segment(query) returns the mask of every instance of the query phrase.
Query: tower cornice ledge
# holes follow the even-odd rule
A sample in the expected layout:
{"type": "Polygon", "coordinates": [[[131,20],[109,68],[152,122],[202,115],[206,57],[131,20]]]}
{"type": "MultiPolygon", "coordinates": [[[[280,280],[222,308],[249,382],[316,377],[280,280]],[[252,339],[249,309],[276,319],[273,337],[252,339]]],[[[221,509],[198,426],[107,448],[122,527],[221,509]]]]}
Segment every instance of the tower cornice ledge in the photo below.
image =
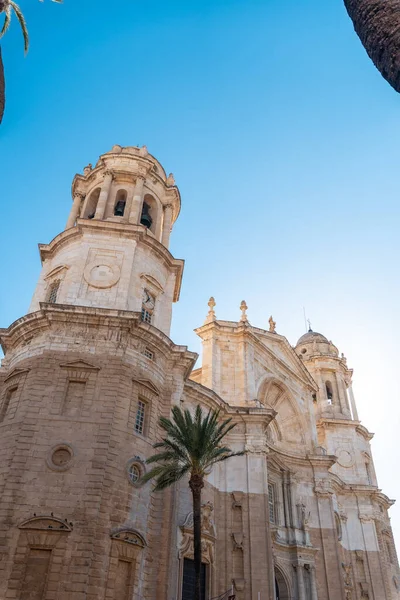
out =
{"type": "MultiPolygon", "coordinates": [[[[46,349],[46,344],[41,343],[35,347],[34,338],[39,336],[42,332],[55,326],[57,335],[67,344],[70,332],[73,339],[72,328],[78,326],[81,330],[80,336],[86,343],[97,342],[110,342],[116,344],[123,351],[129,344],[128,338],[136,336],[149,343],[157,344],[158,352],[171,359],[180,363],[184,370],[184,378],[188,377],[198,357],[197,353],[192,352],[185,346],[174,344],[170,338],[158,329],[149,324],[142,321],[140,312],[59,304],[41,303],[39,311],[26,315],[12,323],[8,328],[0,329],[0,341],[5,357],[3,364],[6,368],[11,367],[20,360],[22,360],[27,349],[26,345],[29,341],[29,355],[42,353],[46,349]],[[10,360],[8,355],[13,352],[14,356],[10,360]],[[108,332],[105,338],[105,328],[108,332]],[[60,324],[62,331],[58,331],[60,324]]],[[[50,338],[48,344],[53,345],[50,338]]]]}
{"type": "Polygon", "coordinates": [[[361,424],[361,422],[357,420],[342,419],[328,418],[322,418],[317,421],[316,428],[325,428],[341,426],[342,427],[352,427],[363,437],[368,441],[372,440],[374,436],[374,433],[369,432],[367,428],[361,424]]]}

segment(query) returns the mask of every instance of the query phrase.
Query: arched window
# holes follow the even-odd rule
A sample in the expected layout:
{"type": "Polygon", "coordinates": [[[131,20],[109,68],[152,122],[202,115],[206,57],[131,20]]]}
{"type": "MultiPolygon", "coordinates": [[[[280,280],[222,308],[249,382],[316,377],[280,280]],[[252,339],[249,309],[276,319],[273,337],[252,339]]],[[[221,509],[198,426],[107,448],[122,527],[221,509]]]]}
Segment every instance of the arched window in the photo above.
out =
{"type": "Polygon", "coordinates": [[[94,218],[100,193],[100,188],[96,188],[96,189],[92,191],[88,199],[86,206],[84,210],[83,218],[89,219],[93,219],[94,218]]]}
{"type": "Polygon", "coordinates": [[[127,194],[126,190],[119,190],[116,196],[116,200],[114,208],[114,216],[120,216],[120,217],[124,216],[125,209],[126,205],[127,194]]]}
{"type": "Polygon", "coordinates": [[[333,396],[333,390],[332,385],[330,381],[326,381],[325,383],[326,389],[326,393],[329,405],[330,404],[332,404],[333,396]]]}

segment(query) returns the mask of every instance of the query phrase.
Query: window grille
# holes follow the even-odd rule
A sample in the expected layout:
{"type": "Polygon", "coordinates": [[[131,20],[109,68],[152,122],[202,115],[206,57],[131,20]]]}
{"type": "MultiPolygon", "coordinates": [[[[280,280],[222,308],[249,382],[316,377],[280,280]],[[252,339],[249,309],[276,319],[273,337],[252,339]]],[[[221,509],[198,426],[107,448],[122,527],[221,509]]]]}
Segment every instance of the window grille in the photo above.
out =
{"type": "Polygon", "coordinates": [[[145,433],[144,432],[145,420],[146,408],[146,404],[144,401],[140,400],[138,402],[138,406],[136,415],[135,426],[135,431],[141,434],[145,433]]]}
{"type": "Polygon", "coordinates": [[[142,308],[141,315],[142,321],[151,324],[152,320],[152,313],[147,310],[148,309],[142,308]]]}
{"type": "Polygon", "coordinates": [[[269,519],[271,523],[275,523],[276,522],[275,505],[275,492],[274,485],[272,484],[268,484],[268,499],[269,515],[269,519]]]}
{"type": "Polygon", "coordinates": [[[143,292],[142,304],[141,315],[142,321],[151,324],[154,310],[155,306],[155,299],[153,295],[146,289],[144,289],[143,292]]]}
{"type": "Polygon", "coordinates": [[[144,355],[145,356],[151,360],[154,360],[154,354],[150,349],[146,348],[145,349],[143,353],[144,355]]]}
{"type": "Polygon", "coordinates": [[[49,290],[47,300],[48,303],[56,303],[57,299],[58,292],[60,285],[60,281],[58,280],[51,284],[49,290]]]}

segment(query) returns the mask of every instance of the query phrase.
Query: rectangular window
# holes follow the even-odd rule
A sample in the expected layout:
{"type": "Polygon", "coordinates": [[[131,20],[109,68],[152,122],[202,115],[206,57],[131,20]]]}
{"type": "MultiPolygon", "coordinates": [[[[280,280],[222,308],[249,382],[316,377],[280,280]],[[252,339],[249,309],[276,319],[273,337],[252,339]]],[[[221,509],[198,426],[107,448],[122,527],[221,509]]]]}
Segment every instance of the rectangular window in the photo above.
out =
{"type": "Polygon", "coordinates": [[[144,353],[143,352],[144,356],[145,356],[151,360],[154,360],[154,354],[149,348],[145,348],[144,353]]]}
{"type": "Polygon", "coordinates": [[[18,387],[16,386],[14,387],[9,389],[6,393],[0,412],[0,422],[2,422],[5,418],[9,410],[10,406],[16,398],[17,394],[17,391],[18,387]]]}
{"type": "Polygon", "coordinates": [[[77,381],[69,380],[66,393],[62,413],[69,416],[76,416],[80,414],[83,402],[86,385],[86,381],[77,381]]]}
{"type": "Polygon", "coordinates": [[[268,484],[268,499],[269,515],[269,519],[271,523],[275,523],[276,521],[275,500],[275,489],[273,484],[268,484]]]}
{"type": "Polygon", "coordinates": [[[149,291],[145,289],[143,292],[141,315],[142,321],[151,324],[155,305],[155,299],[153,295],[149,291]]]}
{"type": "Polygon", "coordinates": [[[45,595],[45,591],[50,563],[51,555],[51,550],[47,549],[39,549],[31,548],[27,559],[24,579],[20,596],[21,600],[43,600],[45,595]]]}
{"type": "Polygon", "coordinates": [[[52,283],[51,284],[48,293],[47,298],[47,302],[50,303],[56,303],[57,299],[58,292],[60,285],[60,281],[58,280],[52,283]]]}
{"type": "Polygon", "coordinates": [[[145,427],[146,409],[147,408],[146,404],[143,400],[139,400],[138,405],[135,422],[135,431],[141,434],[145,433],[144,432],[145,427]]]}
{"type": "MultiPolygon", "coordinates": [[[[195,583],[195,576],[194,561],[188,558],[184,558],[183,572],[182,591],[182,600],[190,600],[194,597],[195,583]]],[[[201,586],[200,596],[201,600],[206,600],[206,564],[201,563],[200,580],[200,588],[201,586]]]]}

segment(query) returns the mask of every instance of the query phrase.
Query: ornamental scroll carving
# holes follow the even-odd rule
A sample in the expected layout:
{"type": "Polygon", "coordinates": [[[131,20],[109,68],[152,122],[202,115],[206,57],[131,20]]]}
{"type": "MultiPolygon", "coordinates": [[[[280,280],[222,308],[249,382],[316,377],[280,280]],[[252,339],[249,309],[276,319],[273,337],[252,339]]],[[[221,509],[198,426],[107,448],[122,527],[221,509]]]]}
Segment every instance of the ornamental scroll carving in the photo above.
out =
{"type": "MultiPolygon", "coordinates": [[[[213,519],[213,514],[214,508],[212,502],[207,502],[201,506],[201,543],[202,561],[209,563],[214,563],[214,549],[216,536],[215,531],[215,527],[213,519]]],[[[179,548],[178,555],[180,559],[184,557],[193,558],[194,554],[193,523],[193,512],[190,512],[186,517],[181,529],[183,536],[179,548]]]]}

